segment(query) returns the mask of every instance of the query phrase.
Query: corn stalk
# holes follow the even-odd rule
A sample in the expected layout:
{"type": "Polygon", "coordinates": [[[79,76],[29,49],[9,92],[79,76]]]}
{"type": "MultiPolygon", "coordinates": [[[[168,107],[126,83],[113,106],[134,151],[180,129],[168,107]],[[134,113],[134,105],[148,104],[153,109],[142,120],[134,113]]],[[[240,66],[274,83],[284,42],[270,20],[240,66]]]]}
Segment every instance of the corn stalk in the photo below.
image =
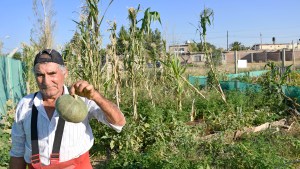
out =
{"type": "Polygon", "coordinates": [[[222,99],[226,104],[226,97],[222,89],[218,79],[217,76],[215,66],[214,66],[211,54],[211,51],[208,50],[206,43],[206,34],[207,28],[206,30],[207,25],[211,25],[211,21],[210,18],[214,19],[213,18],[214,15],[213,10],[212,10],[208,8],[204,8],[200,15],[200,22],[198,26],[198,30],[200,33],[200,38],[202,43],[203,41],[203,46],[206,58],[206,60],[209,66],[212,78],[213,78],[216,86],[217,86],[216,90],[220,93],[222,99]]]}
{"type": "Polygon", "coordinates": [[[182,96],[184,91],[183,87],[184,85],[183,81],[184,82],[190,86],[194,91],[206,100],[207,100],[205,96],[195,87],[183,76],[185,72],[186,68],[187,67],[182,66],[178,57],[179,56],[172,56],[166,55],[170,57],[165,58],[165,60],[161,60],[161,61],[166,67],[167,76],[170,77],[171,77],[171,81],[175,83],[174,87],[175,91],[176,98],[178,107],[178,110],[182,111],[182,96]]]}
{"type": "MultiPolygon", "coordinates": [[[[105,11],[103,16],[99,20],[99,13],[98,6],[99,0],[86,0],[86,4],[82,7],[81,16],[80,22],[74,21],[77,25],[78,30],[75,33],[72,40],[67,46],[65,52],[66,58],[68,61],[68,65],[71,71],[71,73],[75,79],[80,79],[89,81],[95,88],[100,89],[101,85],[103,70],[100,66],[103,66],[102,62],[101,49],[102,39],[100,35],[100,26],[106,11],[105,11]]],[[[114,0],[110,0],[109,7],[113,1],[114,0]]]]}
{"type": "Polygon", "coordinates": [[[137,16],[140,11],[140,4],[137,9],[136,9],[132,7],[128,9],[129,16],[128,16],[130,23],[129,33],[130,37],[129,41],[128,48],[125,53],[124,57],[124,67],[128,72],[128,77],[129,75],[132,91],[132,95],[133,113],[134,119],[138,119],[137,106],[137,81],[139,74],[136,73],[138,72],[142,72],[143,74],[144,70],[145,57],[146,56],[142,55],[144,49],[143,47],[143,43],[145,34],[149,34],[151,22],[157,20],[160,22],[160,17],[158,12],[152,12],[151,13],[150,8],[147,8],[142,19],[138,20],[137,21],[137,16]],[[137,25],[141,20],[142,24],[140,28],[139,29],[137,25]],[[142,71],[140,71],[140,70],[142,66],[142,71]]]}
{"type": "Polygon", "coordinates": [[[186,69],[186,67],[182,67],[178,58],[179,57],[173,56],[171,56],[173,57],[165,62],[163,60],[162,63],[167,67],[168,67],[170,72],[169,72],[168,76],[172,78],[172,80],[175,84],[175,88],[174,89],[176,97],[178,107],[176,108],[181,111],[182,109],[182,100],[183,88],[183,84],[181,80],[181,78],[184,73],[186,69]]]}
{"type": "Polygon", "coordinates": [[[36,84],[35,76],[33,72],[33,67],[34,57],[37,51],[34,46],[29,46],[25,44],[22,44],[23,54],[22,60],[23,64],[23,70],[24,78],[26,81],[26,90],[27,94],[29,94],[38,90],[38,88],[36,84]]]}
{"type": "Polygon", "coordinates": [[[149,97],[151,101],[152,106],[155,107],[155,102],[154,104],[153,96],[150,83],[151,80],[148,78],[146,78],[145,81],[145,88],[147,91],[149,97]]]}
{"type": "Polygon", "coordinates": [[[116,22],[112,22],[111,24],[110,22],[110,27],[112,28],[108,29],[111,31],[110,38],[111,44],[108,49],[108,53],[107,56],[111,56],[112,58],[112,66],[113,78],[113,82],[115,87],[115,91],[116,103],[119,108],[120,100],[121,102],[120,87],[120,79],[119,62],[119,58],[116,53],[116,44],[117,40],[116,33],[116,26],[117,28],[116,22]]]}

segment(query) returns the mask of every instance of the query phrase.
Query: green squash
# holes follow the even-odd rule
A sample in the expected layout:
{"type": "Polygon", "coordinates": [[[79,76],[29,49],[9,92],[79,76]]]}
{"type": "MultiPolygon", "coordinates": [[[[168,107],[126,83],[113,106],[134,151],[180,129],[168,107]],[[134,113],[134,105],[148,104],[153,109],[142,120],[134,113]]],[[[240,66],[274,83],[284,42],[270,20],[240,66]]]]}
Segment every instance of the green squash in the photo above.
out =
{"type": "Polygon", "coordinates": [[[57,100],[55,104],[56,104],[56,109],[59,115],[65,120],[69,122],[78,123],[83,121],[86,117],[88,113],[88,109],[86,104],[84,102],[80,97],[76,95],[72,96],[68,94],[67,94],[60,96],[57,100]]]}

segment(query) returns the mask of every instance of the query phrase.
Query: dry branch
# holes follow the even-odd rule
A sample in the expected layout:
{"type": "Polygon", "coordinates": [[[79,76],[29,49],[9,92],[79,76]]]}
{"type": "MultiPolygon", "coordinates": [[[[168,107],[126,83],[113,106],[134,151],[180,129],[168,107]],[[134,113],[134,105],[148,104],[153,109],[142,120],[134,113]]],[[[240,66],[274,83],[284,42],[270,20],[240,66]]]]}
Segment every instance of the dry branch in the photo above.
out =
{"type": "Polygon", "coordinates": [[[191,89],[193,89],[201,96],[206,100],[207,100],[205,96],[195,87],[184,77],[181,75],[180,76],[184,81],[185,82],[191,87],[193,88],[191,89]]]}
{"type": "MultiPolygon", "coordinates": [[[[233,132],[229,132],[224,134],[224,139],[228,141],[236,140],[242,136],[243,134],[247,134],[259,132],[272,128],[290,130],[292,126],[295,123],[291,123],[290,125],[287,124],[287,120],[285,119],[280,119],[282,120],[272,122],[268,122],[258,126],[252,127],[246,127],[241,130],[238,130],[233,132]]],[[[200,140],[212,140],[220,137],[222,133],[216,133],[208,135],[201,137],[200,136],[200,140]]]]}

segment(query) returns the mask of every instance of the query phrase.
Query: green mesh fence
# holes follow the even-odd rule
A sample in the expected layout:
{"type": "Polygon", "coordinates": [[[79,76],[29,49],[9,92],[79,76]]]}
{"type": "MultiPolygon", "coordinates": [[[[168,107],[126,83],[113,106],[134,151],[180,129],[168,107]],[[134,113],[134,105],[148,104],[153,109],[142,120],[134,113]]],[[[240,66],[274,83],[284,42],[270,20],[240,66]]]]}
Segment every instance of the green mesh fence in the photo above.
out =
{"type": "MultiPolygon", "coordinates": [[[[230,80],[226,81],[220,81],[220,84],[223,90],[237,90],[242,91],[251,90],[256,92],[260,92],[262,89],[261,85],[256,84],[241,82],[237,80],[231,80],[232,79],[239,77],[246,76],[253,77],[257,77],[267,72],[268,71],[262,70],[264,71],[256,71],[244,73],[234,74],[228,74],[227,76],[230,80]]],[[[295,100],[299,103],[300,103],[300,87],[294,86],[282,86],[282,89],[285,94],[286,95],[291,98],[295,100]]],[[[196,86],[205,87],[207,84],[207,77],[205,76],[189,76],[189,78],[188,78],[190,83],[196,86]]]]}
{"type": "Polygon", "coordinates": [[[247,83],[238,81],[220,81],[220,84],[223,90],[237,90],[242,91],[251,90],[257,92],[261,91],[261,86],[256,84],[247,83]]]}
{"type": "MultiPolygon", "coordinates": [[[[260,70],[262,71],[257,71],[247,72],[235,74],[228,74],[226,75],[229,81],[233,80],[235,78],[244,76],[255,77],[261,76],[263,74],[269,71],[267,70],[260,70]]],[[[189,76],[189,78],[188,78],[190,83],[196,85],[200,85],[198,86],[205,87],[207,84],[207,77],[205,76],[189,76]]],[[[257,87],[259,86],[255,86],[246,84],[240,84],[239,86],[243,89],[249,87],[257,87]]],[[[234,82],[229,82],[229,84],[226,84],[226,81],[223,81],[223,86],[232,86],[232,83],[234,82]]]]}
{"type": "Polygon", "coordinates": [[[260,76],[265,73],[269,71],[267,70],[262,70],[260,71],[256,71],[246,72],[235,74],[227,74],[228,79],[231,80],[238,77],[247,76],[252,77],[256,77],[260,76]]]}
{"type": "Polygon", "coordinates": [[[19,100],[19,99],[25,95],[25,85],[24,80],[22,74],[22,62],[8,57],[0,56],[0,116],[2,115],[1,114],[6,112],[5,106],[7,100],[13,100],[16,104],[19,100]]]}
{"type": "Polygon", "coordinates": [[[189,76],[188,79],[190,83],[196,86],[198,86],[205,87],[207,84],[207,77],[205,76],[189,76]]]}
{"type": "Polygon", "coordinates": [[[295,100],[299,103],[300,103],[300,87],[294,86],[282,86],[282,89],[285,94],[286,95],[291,98],[295,100]]]}

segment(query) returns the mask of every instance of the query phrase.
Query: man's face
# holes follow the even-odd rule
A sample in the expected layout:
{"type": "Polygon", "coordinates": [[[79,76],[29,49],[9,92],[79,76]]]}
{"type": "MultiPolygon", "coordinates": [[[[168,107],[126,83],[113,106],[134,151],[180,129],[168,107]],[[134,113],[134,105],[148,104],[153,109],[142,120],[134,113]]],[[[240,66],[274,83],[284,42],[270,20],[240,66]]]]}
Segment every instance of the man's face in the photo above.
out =
{"type": "Polygon", "coordinates": [[[67,77],[67,70],[63,71],[60,67],[59,64],[51,62],[46,62],[48,63],[42,63],[38,64],[35,70],[37,84],[43,96],[43,98],[53,98],[55,99],[59,97],[63,92],[64,79],[67,77]]]}

